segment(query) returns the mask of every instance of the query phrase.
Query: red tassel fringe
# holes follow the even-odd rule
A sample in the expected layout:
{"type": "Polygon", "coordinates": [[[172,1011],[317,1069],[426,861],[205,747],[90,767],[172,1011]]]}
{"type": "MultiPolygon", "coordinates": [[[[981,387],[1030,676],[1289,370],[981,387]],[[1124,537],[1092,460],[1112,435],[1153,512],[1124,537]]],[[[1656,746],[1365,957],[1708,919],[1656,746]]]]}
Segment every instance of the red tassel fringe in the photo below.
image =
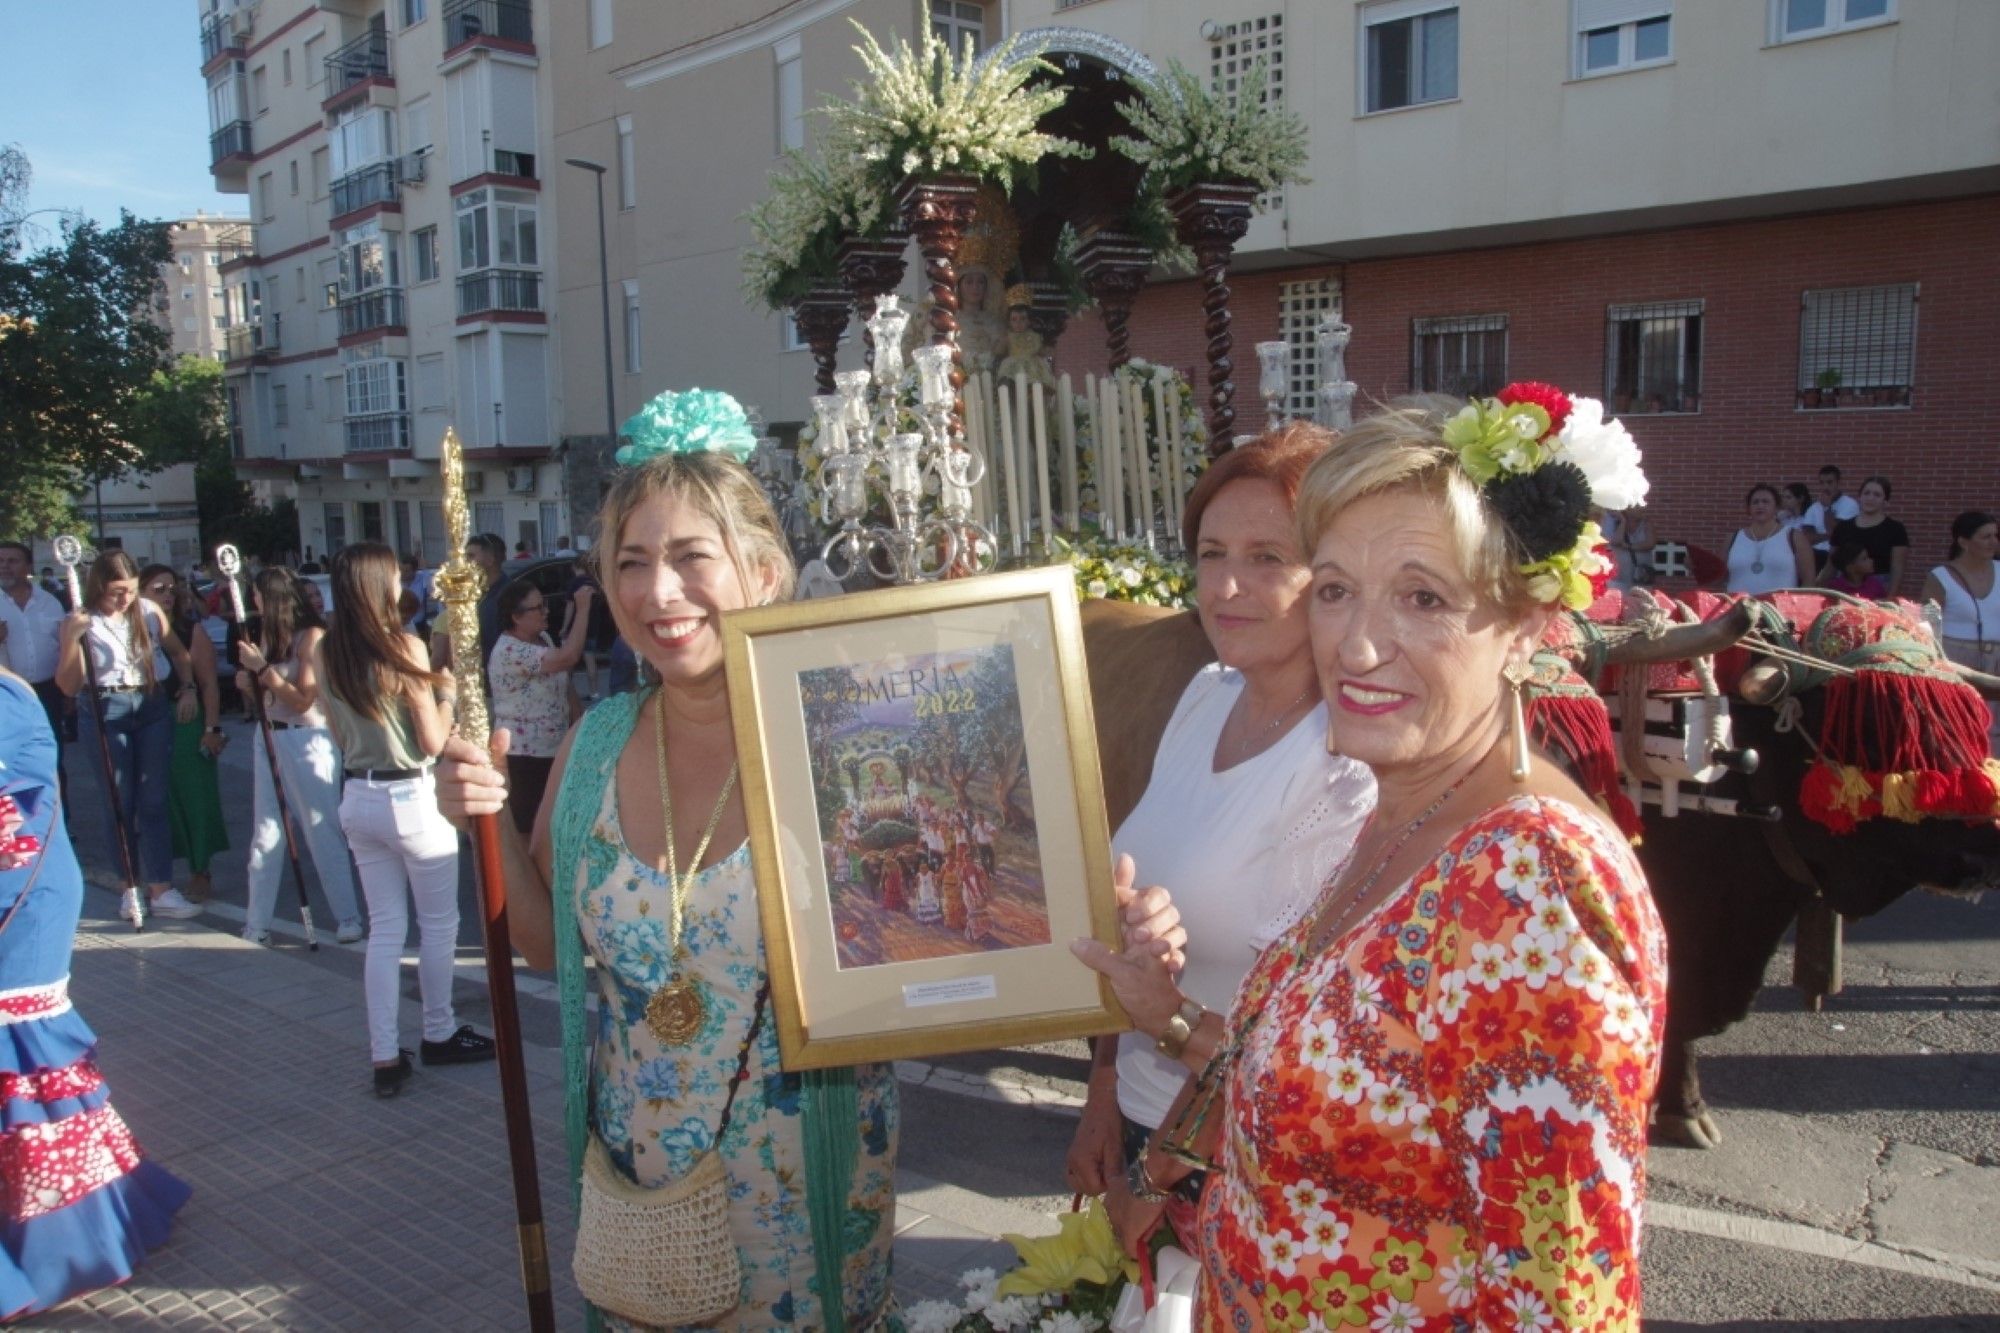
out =
{"type": "Polygon", "coordinates": [[[1546,747],[1565,758],[1584,790],[1608,809],[1617,825],[1629,837],[1637,837],[1643,825],[1640,816],[1622,789],[1608,712],[1599,695],[1546,694],[1534,697],[1530,715],[1531,729],[1546,747]]]}
{"type": "MultiPolygon", "coordinates": [[[[1821,746],[1829,761],[1861,770],[1879,792],[1882,775],[1893,772],[1912,776],[1916,808],[1926,814],[1992,819],[1995,803],[1994,784],[1984,771],[1990,715],[1978,693],[1962,683],[1938,677],[1864,670],[1852,676],[1836,677],[1825,684],[1826,709],[1821,732],[1821,746]]],[[[1800,796],[1809,813],[1816,807],[1810,789],[1822,765],[1815,765],[1800,796]]],[[[1824,809],[1833,814],[1835,802],[1828,799],[1824,809]]]]}

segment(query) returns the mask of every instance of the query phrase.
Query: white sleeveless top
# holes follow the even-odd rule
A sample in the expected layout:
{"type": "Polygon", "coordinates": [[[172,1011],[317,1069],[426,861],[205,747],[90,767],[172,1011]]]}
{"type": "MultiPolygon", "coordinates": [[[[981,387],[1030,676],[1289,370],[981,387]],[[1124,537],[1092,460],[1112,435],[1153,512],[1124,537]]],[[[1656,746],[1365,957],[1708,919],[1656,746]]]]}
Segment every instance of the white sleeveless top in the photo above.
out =
{"type": "MultiPolygon", "coordinates": [[[[1220,773],[1213,770],[1218,735],[1244,687],[1239,672],[1212,664],[1190,681],[1160,741],[1147,789],[1113,836],[1113,852],[1133,855],[1140,885],[1159,884],[1170,890],[1188,933],[1187,964],[1179,980],[1182,991],[1212,1011],[1227,1013],[1244,976],[1264,948],[1298,920],[1350,846],[1375,804],[1375,782],[1365,765],[1326,752],[1327,710],[1322,702],[1269,749],[1220,773]]],[[[1161,1056],[1143,1034],[1121,1036],[1117,1061],[1119,1105],[1126,1116],[1157,1127],[1187,1078],[1185,1066],[1161,1056]]]]}
{"type": "MultiPolygon", "coordinates": [[[[302,713],[291,708],[274,692],[266,691],[269,716],[273,722],[282,722],[292,726],[312,728],[328,728],[328,721],[322,704],[317,696],[312,708],[302,713]]],[[[297,655],[285,662],[272,664],[281,678],[296,688],[300,665],[297,655]]]]}
{"type": "MultiPolygon", "coordinates": [[[[84,642],[100,687],[106,689],[145,688],[146,678],[130,623],[124,613],[112,617],[93,612],[84,642]]],[[[163,613],[149,602],[141,602],[142,610],[154,640],[153,668],[155,684],[172,686],[173,672],[164,649],[159,646],[160,636],[166,628],[163,613]]]]}
{"type": "Polygon", "coordinates": [[[1996,577],[1985,598],[1974,599],[1953,567],[1941,564],[1930,572],[1943,589],[1942,630],[1947,638],[1985,642],[2000,641],[2000,575],[1996,577]]]}
{"type": "Polygon", "coordinates": [[[1789,526],[1781,526],[1776,532],[1761,540],[1752,538],[1747,531],[1739,529],[1731,543],[1727,559],[1728,574],[1727,587],[1730,592],[1755,595],[1795,586],[1797,574],[1789,526]]]}

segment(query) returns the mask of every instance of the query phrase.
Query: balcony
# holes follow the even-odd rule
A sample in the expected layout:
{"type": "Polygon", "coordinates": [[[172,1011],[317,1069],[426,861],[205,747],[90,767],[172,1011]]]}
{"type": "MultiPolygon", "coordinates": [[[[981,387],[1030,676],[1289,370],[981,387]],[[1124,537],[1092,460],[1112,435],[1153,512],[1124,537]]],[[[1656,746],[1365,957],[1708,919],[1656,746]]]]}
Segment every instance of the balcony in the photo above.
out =
{"type": "Polygon", "coordinates": [[[343,46],[326,57],[324,63],[327,74],[327,99],[331,100],[350,88],[371,78],[386,78],[390,75],[388,35],[384,27],[372,26],[363,36],[343,46]]]}
{"type": "Polygon", "coordinates": [[[200,30],[202,66],[204,70],[225,51],[242,51],[250,22],[250,12],[246,10],[233,10],[225,13],[212,13],[203,19],[200,30]]]}
{"type": "Polygon", "coordinates": [[[519,270],[485,269],[460,276],[457,284],[458,314],[465,317],[498,311],[541,312],[540,272],[519,270]]]}
{"type": "Polygon", "coordinates": [[[346,417],[344,424],[346,454],[367,454],[387,452],[407,452],[410,448],[410,419],[406,412],[391,412],[346,417]]]}
{"type": "Polygon", "coordinates": [[[392,157],[348,173],[332,183],[330,213],[334,219],[375,204],[393,202],[400,198],[400,180],[399,162],[392,157]]]}
{"type": "Polygon", "coordinates": [[[212,170],[230,158],[238,156],[248,157],[251,152],[250,123],[246,120],[235,120],[215,132],[210,138],[212,170]]]}
{"type": "Polygon", "coordinates": [[[443,48],[448,52],[461,45],[479,38],[496,38],[508,42],[531,46],[533,41],[531,6],[524,0],[447,0],[443,10],[443,48]]]}
{"type": "Polygon", "coordinates": [[[396,288],[381,288],[360,294],[344,296],[339,301],[340,336],[344,338],[377,330],[402,327],[405,323],[403,292],[396,288]]]}
{"type": "Polygon", "coordinates": [[[274,315],[269,323],[232,326],[224,331],[225,363],[233,363],[278,352],[281,346],[281,316],[274,315]]]}

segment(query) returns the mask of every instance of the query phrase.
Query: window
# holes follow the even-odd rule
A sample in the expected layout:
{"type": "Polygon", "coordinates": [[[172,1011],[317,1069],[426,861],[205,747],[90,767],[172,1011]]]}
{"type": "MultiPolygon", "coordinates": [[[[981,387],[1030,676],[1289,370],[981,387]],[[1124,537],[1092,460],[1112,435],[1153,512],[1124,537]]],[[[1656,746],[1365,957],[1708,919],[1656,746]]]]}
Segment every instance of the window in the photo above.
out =
{"type": "Polygon", "coordinates": [[[323,59],[320,49],[324,37],[324,33],[316,33],[306,38],[302,46],[303,63],[308,75],[308,86],[319,83],[324,77],[323,59]]]}
{"type": "Polygon", "coordinates": [[[198,323],[197,318],[191,315],[182,317],[181,326],[183,332],[192,333],[196,331],[198,323]]]}
{"type": "Polygon", "coordinates": [[[1798,383],[1799,403],[1803,406],[1908,406],[1913,382],[1914,345],[1919,289],[1915,283],[1859,288],[1808,290],[1803,295],[1798,383]]]}
{"type": "Polygon", "coordinates": [[[1576,36],[1574,76],[1580,78],[1659,64],[1671,60],[1671,0],[1574,0],[1576,36]]]}
{"type": "Polygon", "coordinates": [[[298,196],[300,188],[300,174],[298,161],[295,157],[288,162],[289,186],[289,192],[291,196],[298,196]]]}
{"type": "MultiPolygon", "coordinates": [[[[799,329],[791,313],[787,311],[782,314],[782,337],[781,350],[788,352],[811,351],[810,344],[799,329]]],[[[845,345],[849,341],[850,329],[844,327],[838,341],[840,345],[845,345]]]]}
{"type": "Polygon", "coordinates": [[[280,383],[271,387],[271,401],[274,427],[284,428],[289,425],[287,385],[280,383]]]}
{"type": "Polygon", "coordinates": [[[191,286],[183,286],[180,290],[180,300],[184,301],[190,301],[194,298],[195,292],[195,288],[191,286]]]}
{"type": "Polygon", "coordinates": [[[331,558],[346,546],[346,522],[343,502],[325,502],[324,507],[324,528],[323,532],[326,555],[331,558]]]}
{"type": "Polygon", "coordinates": [[[219,306],[226,300],[225,291],[221,286],[210,286],[209,292],[210,304],[219,306]]]}
{"type": "Polygon", "coordinates": [[[378,219],[371,219],[359,226],[343,230],[338,253],[339,272],[338,289],[341,296],[350,296],[382,287],[395,287],[401,285],[396,248],[387,244],[378,219]]]}
{"type": "Polygon", "coordinates": [[[407,28],[423,21],[427,15],[427,0],[401,0],[402,27],[407,28]]]}
{"type": "Polygon", "coordinates": [[[255,114],[264,114],[268,109],[267,71],[265,66],[259,66],[252,71],[251,76],[252,102],[255,114]]]}
{"type": "MultiPolygon", "coordinates": [[[[804,96],[800,39],[795,34],[774,46],[776,101],[776,150],[781,153],[787,150],[803,149],[805,142],[804,96]]],[[[621,155],[624,141],[621,129],[621,155]]]]}
{"type": "Polygon", "coordinates": [[[417,357],[415,363],[414,406],[419,411],[442,411],[446,408],[444,357],[442,353],[433,353],[417,357]]]}
{"type": "Polygon", "coordinates": [[[274,272],[268,277],[268,284],[270,288],[269,296],[275,305],[280,304],[282,300],[281,293],[281,275],[274,272]]]}
{"type": "Polygon", "coordinates": [[[411,235],[413,283],[423,283],[435,280],[439,275],[437,227],[431,226],[413,231],[411,235]]]}
{"type": "Polygon", "coordinates": [[[331,174],[337,179],[394,154],[393,112],[385,107],[359,106],[341,112],[328,136],[328,146],[331,151],[331,174]]]}
{"type": "Polygon", "coordinates": [[[1608,308],[1605,383],[1613,414],[1699,411],[1703,302],[1697,299],[1644,304],[1613,305],[1608,308]]]}
{"type": "Polygon", "coordinates": [[[459,272],[464,273],[495,266],[532,267],[539,265],[536,196],[531,192],[485,188],[463,194],[455,201],[459,272]]]}
{"type": "Polygon", "coordinates": [[[312,198],[317,201],[326,197],[329,191],[330,173],[330,151],[325,145],[313,150],[311,157],[312,198]]]}
{"type": "Polygon", "coordinates": [[[314,409],[314,377],[309,373],[302,377],[301,384],[302,409],[309,413],[314,409]]]}
{"type": "Polygon", "coordinates": [[[408,151],[414,153],[433,146],[433,136],[431,128],[430,98],[426,96],[414,99],[403,109],[403,146],[408,151]]]}
{"type": "Polygon", "coordinates": [[[620,115],[616,120],[619,209],[628,210],[636,207],[636,156],[633,123],[631,115],[620,115]]]}
{"type": "Polygon", "coordinates": [[[613,39],[613,0],[589,0],[589,45],[592,50],[607,46],[613,39]]]}
{"type": "Polygon", "coordinates": [[[407,408],[404,361],[399,360],[375,360],[355,363],[345,367],[346,415],[350,417],[402,412],[407,408]]]}
{"type": "Polygon", "coordinates": [[[421,533],[422,563],[424,567],[434,569],[442,565],[447,558],[446,545],[446,532],[441,501],[431,501],[419,500],[418,505],[418,517],[421,533]]]}
{"type": "Polygon", "coordinates": [[[642,349],[642,325],[638,281],[629,279],[623,281],[623,303],[625,346],[625,373],[636,374],[643,370],[642,349]]]}
{"type": "Polygon", "coordinates": [[[1779,43],[1829,35],[1847,30],[1892,22],[1896,16],[1896,0],[1771,0],[1771,42],[1779,43]]]}
{"type": "Polygon", "coordinates": [[[970,41],[975,55],[984,48],[984,26],[985,18],[983,5],[965,0],[934,0],[931,9],[931,24],[933,33],[946,44],[954,56],[960,54],[964,42],[970,41]]]}
{"type": "Polygon", "coordinates": [[[1321,279],[1282,283],[1280,290],[1280,333],[1288,345],[1288,390],[1286,408],[1288,415],[1317,420],[1320,371],[1318,329],[1322,319],[1339,314],[1340,287],[1333,279],[1321,279]]]}
{"type": "Polygon", "coordinates": [[[1458,6],[1430,0],[1398,0],[1361,9],[1363,112],[1375,112],[1458,97],[1458,6]]]}
{"type": "Polygon", "coordinates": [[[192,268],[192,256],[185,254],[181,254],[178,258],[178,264],[181,271],[184,275],[190,273],[192,268]]]}
{"type": "Polygon", "coordinates": [[[292,54],[289,46],[281,51],[282,67],[281,81],[284,86],[290,86],[293,80],[292,63],[292,54]]]}
{"type": "Polygon", "coordinates": [[[1490,396],[1507,384],[1507,315],[1488,315],[1422,318],[1412,321],[1411,386],[1413,391],[1446,393],[1461,397],[1490,396]]]}
{"type": "MultiPolygon", "coordinates": [[[[1211,86],[1220,90],[1234,102],[1242,80],[1261,63],[1266,69],[1263,103],[1273,108],[1284,100],[1284,16],[1280,13],[1223,25],[1209,43],[1211,86]]],[[[1282,208],[1282,192],[1274,191],[1259,197],[1259,207],[1266,211],[1282,208]]]]}
{"type": "Polygon", "coordinates": [[[224,262],[220,251],[209,251],[207,257],[209,267],[218,267],[224,262]]]}
{"type": "Polygon", "coordinates": [[[257,194],[260,219],[267,222],[275,220],[275,202],[273,184],[273,173],[266,172],[259,175],[257,181],[257,194]]]}

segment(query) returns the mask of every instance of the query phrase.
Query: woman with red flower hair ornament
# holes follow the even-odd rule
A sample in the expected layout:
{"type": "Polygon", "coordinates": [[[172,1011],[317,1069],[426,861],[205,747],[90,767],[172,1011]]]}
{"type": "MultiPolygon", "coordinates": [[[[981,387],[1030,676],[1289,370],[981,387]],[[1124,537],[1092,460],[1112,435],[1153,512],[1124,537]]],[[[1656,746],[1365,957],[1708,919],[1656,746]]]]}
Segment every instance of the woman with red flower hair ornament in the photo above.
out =
{"type": "Polygon", "coordinates": [[[1166,967],[1079,941],[1077,955],[1109,977],[1139,1031],[1174,1036],[1195,1079],[1148,1150],[1145,1175],[1166,1189],[1200,1162],[1211,1165],[1193,1241],[1204,1270],[1196,1314],[1201,1328],[1637,1329],[1641,1317],[1639,1260],[1646,1127],[1664,1020],[1664,934],[1627,841],[1566,774],[1529,748],[1520,697],[1536,646],[1558,608],[1587,606],[1608,568],[1590,512],[1629,509],[1645,498],[1636,446],[1598,404],[1542,385],[1517,385],[1488,401],[1409,400],[1357,424],[1307,475],[1297,504],[1302,548],[1309,554],[1312,657],[1330,710],[1328,748],[1369,765],[1379,786],[1375,815],[1300,920],[1258,957],[1226,1014],[1193,1013],[1166,967]]]}

